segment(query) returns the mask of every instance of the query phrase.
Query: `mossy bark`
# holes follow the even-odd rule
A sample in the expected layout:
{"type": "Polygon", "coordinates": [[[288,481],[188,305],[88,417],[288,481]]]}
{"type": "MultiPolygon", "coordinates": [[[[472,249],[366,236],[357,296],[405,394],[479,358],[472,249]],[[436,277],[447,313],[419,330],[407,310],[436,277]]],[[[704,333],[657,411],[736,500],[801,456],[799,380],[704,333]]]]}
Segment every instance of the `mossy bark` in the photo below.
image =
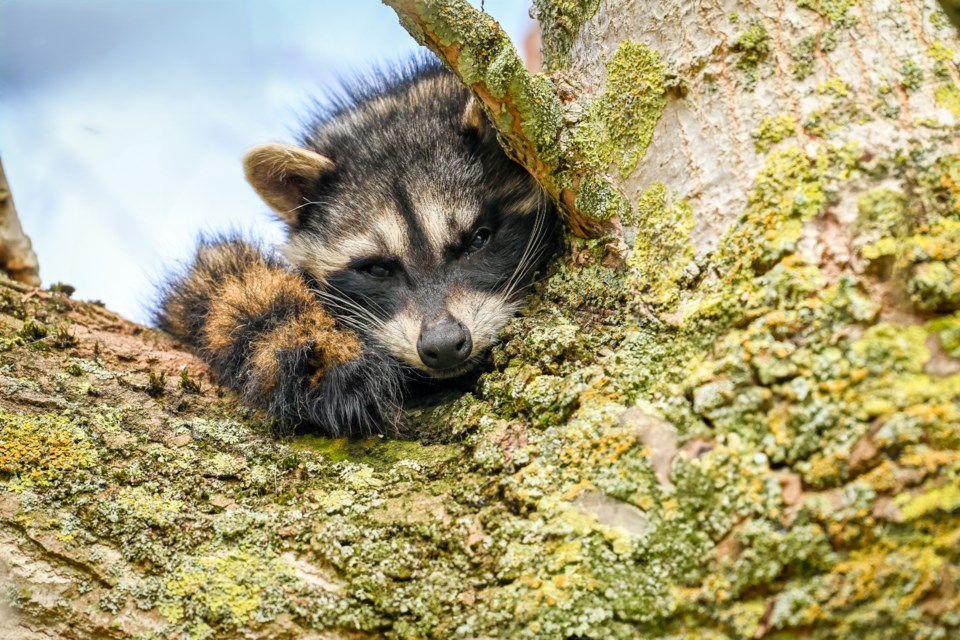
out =
{"type": "Polygon", "coordinates": [[[390,1],[414,36],[444,55],[483,100],[507,147],[541,179],[588,240],[574,238],[522,316],[506,327],[490,368],[467,392],[413,414],[418,440],[333,441],[302,437],[281,441],[203,378],[203,368],[160,336],[57,294],[5,289],[0,365],[5,394],[0,402],[0,551],[15,628],[24,638],[40,627],[55,637],[724,638],[948,638],[960,634],[960,118],[960,40],[936,2],[882,3],[816,0],[744,4],[536,1],[549,45],[550,74],[528,77],[494,22],[461,1],[390,1]]]}

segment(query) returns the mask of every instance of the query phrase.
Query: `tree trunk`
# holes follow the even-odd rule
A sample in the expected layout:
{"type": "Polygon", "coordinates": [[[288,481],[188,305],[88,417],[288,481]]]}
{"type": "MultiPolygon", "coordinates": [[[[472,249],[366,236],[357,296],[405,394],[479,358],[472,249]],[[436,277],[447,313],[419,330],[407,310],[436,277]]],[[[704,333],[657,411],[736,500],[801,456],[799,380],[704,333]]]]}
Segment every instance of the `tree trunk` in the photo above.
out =
{"type": "Polygon", "coordinates": [[[0,416],[0,566],[6,565],[12,637],[388,638],[949,638],[960,634],[960,76],[957,34],[936,1],[801,0],[759,3],[705,2],[536,1],[549,75],[529,76],[496,24],[461,0],[387,0],[413,35],[439,53],[479,96],[510,153],[532,171],[560,203],[578,238],[493,353],[494,366],[468,393],[411,413],[420,428],[418,441],[273,440],[257,416],[243,412],[205,380],[202,367],[157,334],[56,294],[4,289],[0,416]]]}

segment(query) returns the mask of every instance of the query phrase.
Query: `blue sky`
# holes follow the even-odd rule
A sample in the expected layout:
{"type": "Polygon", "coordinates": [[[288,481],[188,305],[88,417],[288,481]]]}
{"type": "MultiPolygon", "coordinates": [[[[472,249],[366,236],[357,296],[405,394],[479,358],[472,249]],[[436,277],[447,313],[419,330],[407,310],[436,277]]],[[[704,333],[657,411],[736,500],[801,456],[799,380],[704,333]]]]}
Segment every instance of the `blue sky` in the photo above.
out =
{"type": "MultiPolygon", "coordinates": [[[[274,241],[281,239],[280,229],[243,179],[240,159],[247,146],[270,140],[289,141],[311,98],[319,98],[336,79],[374,64],[408,56],[418,48],[388,8],[374,0],[0,0],[0,152],[23,224],[39,256],[43,283],[66,282],[78,287],[76,297],[101,300],[128,318],[144,322],[156,282],[171,265],[188,256],[199,232],[236,229],[274,241]]],[[[527,0],[486,0],[485,7],[517,42],[530,30],[527,0]]]]}

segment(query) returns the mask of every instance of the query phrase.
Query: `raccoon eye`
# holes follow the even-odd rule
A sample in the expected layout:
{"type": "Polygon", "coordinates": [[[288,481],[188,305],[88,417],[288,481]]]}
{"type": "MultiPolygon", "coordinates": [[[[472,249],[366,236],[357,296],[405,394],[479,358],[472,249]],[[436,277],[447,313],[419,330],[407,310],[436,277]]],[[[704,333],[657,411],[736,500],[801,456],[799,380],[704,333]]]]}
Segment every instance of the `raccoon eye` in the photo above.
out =
{"type": "Polygon", "coordinates": [[[376,278],[386,278],[392,275],[392,270],[388,265],[374,262],[359,266],[355,269],[370,276],[376,278]]]}
{"type": "Polygon", "coordinates": [[[480,250],[487,244],[491,234],[490,230],[486,228],[480,228],[475,232],[466,249],[467,254],[480,250]]]}

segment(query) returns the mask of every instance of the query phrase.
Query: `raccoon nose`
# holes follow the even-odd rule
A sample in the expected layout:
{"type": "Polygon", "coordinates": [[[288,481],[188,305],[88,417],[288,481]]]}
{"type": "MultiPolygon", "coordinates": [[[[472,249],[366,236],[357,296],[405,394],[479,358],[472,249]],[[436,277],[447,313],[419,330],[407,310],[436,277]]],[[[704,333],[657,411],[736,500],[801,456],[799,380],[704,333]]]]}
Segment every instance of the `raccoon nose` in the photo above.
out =
{"type": "Polygon", "coordinates": [[[418,353],[423,363],[432,369],[445,369],[457,366],[465,361],[469,356],[472,350],[472,339],[467,328],[449,313],[443,315],[429,322],[423,323],[417,345],[418,353]]]}

